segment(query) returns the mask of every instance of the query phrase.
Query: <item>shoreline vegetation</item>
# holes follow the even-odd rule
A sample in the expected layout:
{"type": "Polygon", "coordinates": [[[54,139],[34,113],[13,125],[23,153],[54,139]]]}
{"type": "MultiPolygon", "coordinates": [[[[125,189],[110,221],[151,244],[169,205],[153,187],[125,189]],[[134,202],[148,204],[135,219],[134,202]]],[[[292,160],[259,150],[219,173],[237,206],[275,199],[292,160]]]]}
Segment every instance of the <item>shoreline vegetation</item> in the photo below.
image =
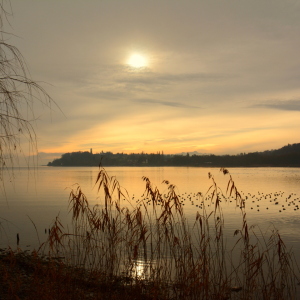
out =
{"type": "Polygon", "coordinates": [[[133,202],[114,176],[110,176],[101,165],[96,180],[99,196],[99,203],[92,207],[79,186],[70,192],[69,207],[72,219],[71,224],[64,224],[57,215],[50,229],[47,241],[31,253],[20,250],[6,249],[0,256],[0,275],[2,279],[0,290],[5,299],[110,299],[217,299],[299,299],[299,270],[293,253],[285,245],[278,230],[274,227],[266,233],[246,221],[246,201],[239,192],[228,170],[223,167],[220,171],[229,178],[225,194],[218,186],[212,174],[208,174],[211,185],[206,194],[197,193],[198,208],[192,222],[187,221],[184,211],[184,200],[177,195],[175,186],[165,180],[166,191],[162,193],[152,185],[149,178],[143,177],[145,191],[142,198],[133,202]],[[232,246],[227,243],[226,228],[226,219],[221,208],[228,204],[240,208],[235,212],[240,215],[241,226],[231,233],[235,240],[232,246]]]}
{"type": "Polygon", "coordinates": [[[172,155],[161,152],[146,154],[148,153],[133,153],[129,154],[119,153],[114,154],[111,152],[92,153],[92,148],[90,151],[65,153],[59,159],[55,159],[47,164],[47,166],[99,166],[99,162],[104,166],[188,166],[211,167],[300,167],[300,143],[295,144],[289,144],[277,150],[270,150],[262,152],[247,153],[241,153],[237,155],[215,155],[211,154],[207,155],[191,155],[188,153],[185,155],[172,155]]]}

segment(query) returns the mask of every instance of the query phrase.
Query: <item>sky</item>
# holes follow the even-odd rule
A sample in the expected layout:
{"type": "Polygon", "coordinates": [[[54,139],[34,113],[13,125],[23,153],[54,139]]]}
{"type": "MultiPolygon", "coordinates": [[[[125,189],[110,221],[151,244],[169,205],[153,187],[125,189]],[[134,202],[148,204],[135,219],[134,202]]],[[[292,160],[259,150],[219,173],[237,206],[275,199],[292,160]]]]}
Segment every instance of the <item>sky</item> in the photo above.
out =
{"type": "Polygon", "coordinates": [[[8,41],[19,48],[25,59],[32,78],[40,83],[57,103],[49,109],[36,104],[35,109],[38,150],[48,156],[75,151],[89,151],[91,147],[94,153],[102,151],[133,153],[162,151],[167,154],[196,151],[200,153],[231,154],[277,149],[289,143],[298,143],[300,130],[300,1],[294,0],[151,0],[147,1],[115,0],[47,0],[11,0],[13,16],[9,17],[10,26],[4,27],[12,34],[8,41]]]}

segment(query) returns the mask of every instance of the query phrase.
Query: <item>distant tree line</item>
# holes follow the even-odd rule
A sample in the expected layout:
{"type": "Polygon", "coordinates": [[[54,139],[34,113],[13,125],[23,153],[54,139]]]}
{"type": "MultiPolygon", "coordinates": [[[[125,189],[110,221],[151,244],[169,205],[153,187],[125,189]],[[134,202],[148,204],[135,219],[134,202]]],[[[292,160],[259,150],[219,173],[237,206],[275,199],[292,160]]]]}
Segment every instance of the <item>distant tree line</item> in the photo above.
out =
{"type": "Polygon", "coordinates": [[[103,152],[94,154],[90,152],[79,152],[65,153],[60,158],[48,163],[48,166],[97,166],[101,163],[102,166],[186,166],[229,167],[251,167],[262,166],[285,167],[300,167],[300,143],[296,144],[289,144],[277,150],[268,150],[263,152],[241,153],[237,155],[189,155],[189,152],[185,155],[172,155],[161,152],[146,154],[148,153],[133,153],[129,154],[121,153],[103,152]]]}

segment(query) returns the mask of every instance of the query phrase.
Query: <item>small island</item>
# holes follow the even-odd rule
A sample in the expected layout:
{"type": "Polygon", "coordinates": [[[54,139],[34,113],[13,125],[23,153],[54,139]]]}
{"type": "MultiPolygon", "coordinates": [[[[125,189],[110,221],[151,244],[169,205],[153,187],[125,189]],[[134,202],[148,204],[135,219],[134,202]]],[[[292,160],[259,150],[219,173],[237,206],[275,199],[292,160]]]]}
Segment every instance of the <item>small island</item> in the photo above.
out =
{"type": "Polygon", "coordinates": [[[190,154],[188,153],[184,155],[180,154],[165,154],[161,152],[146,154],[148,153],[130,153],[132,154],[105,152],[93,153],[92,148],[90,151],[65,153],[60,158],[48,163],[48,166],[99,166],[100,162],[102,166],[184,166],[207,167],[300,167],[300,143],[289,144],[279,149],[260,152],[242,153],[235,155],[215,155],[211,154],[205,155],[190,154]]]}

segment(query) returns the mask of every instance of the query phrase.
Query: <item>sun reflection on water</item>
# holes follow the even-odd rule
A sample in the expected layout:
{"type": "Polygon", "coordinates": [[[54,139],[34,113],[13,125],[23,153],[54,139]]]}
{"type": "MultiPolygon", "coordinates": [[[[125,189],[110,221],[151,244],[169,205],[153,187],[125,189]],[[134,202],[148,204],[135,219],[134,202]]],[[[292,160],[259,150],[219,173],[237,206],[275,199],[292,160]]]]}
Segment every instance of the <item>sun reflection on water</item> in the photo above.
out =
{"type": "MultiPolygon", "coordinates": [[[[135,260],[134,262],[134,266],[132,270],[132,276],[141,279],[148,279],[150,275],[150,262],[148,262],[144,260],[135,260]]],[[[152,264],[154,263],[152,262],[151,262],[152,264]]]]}

